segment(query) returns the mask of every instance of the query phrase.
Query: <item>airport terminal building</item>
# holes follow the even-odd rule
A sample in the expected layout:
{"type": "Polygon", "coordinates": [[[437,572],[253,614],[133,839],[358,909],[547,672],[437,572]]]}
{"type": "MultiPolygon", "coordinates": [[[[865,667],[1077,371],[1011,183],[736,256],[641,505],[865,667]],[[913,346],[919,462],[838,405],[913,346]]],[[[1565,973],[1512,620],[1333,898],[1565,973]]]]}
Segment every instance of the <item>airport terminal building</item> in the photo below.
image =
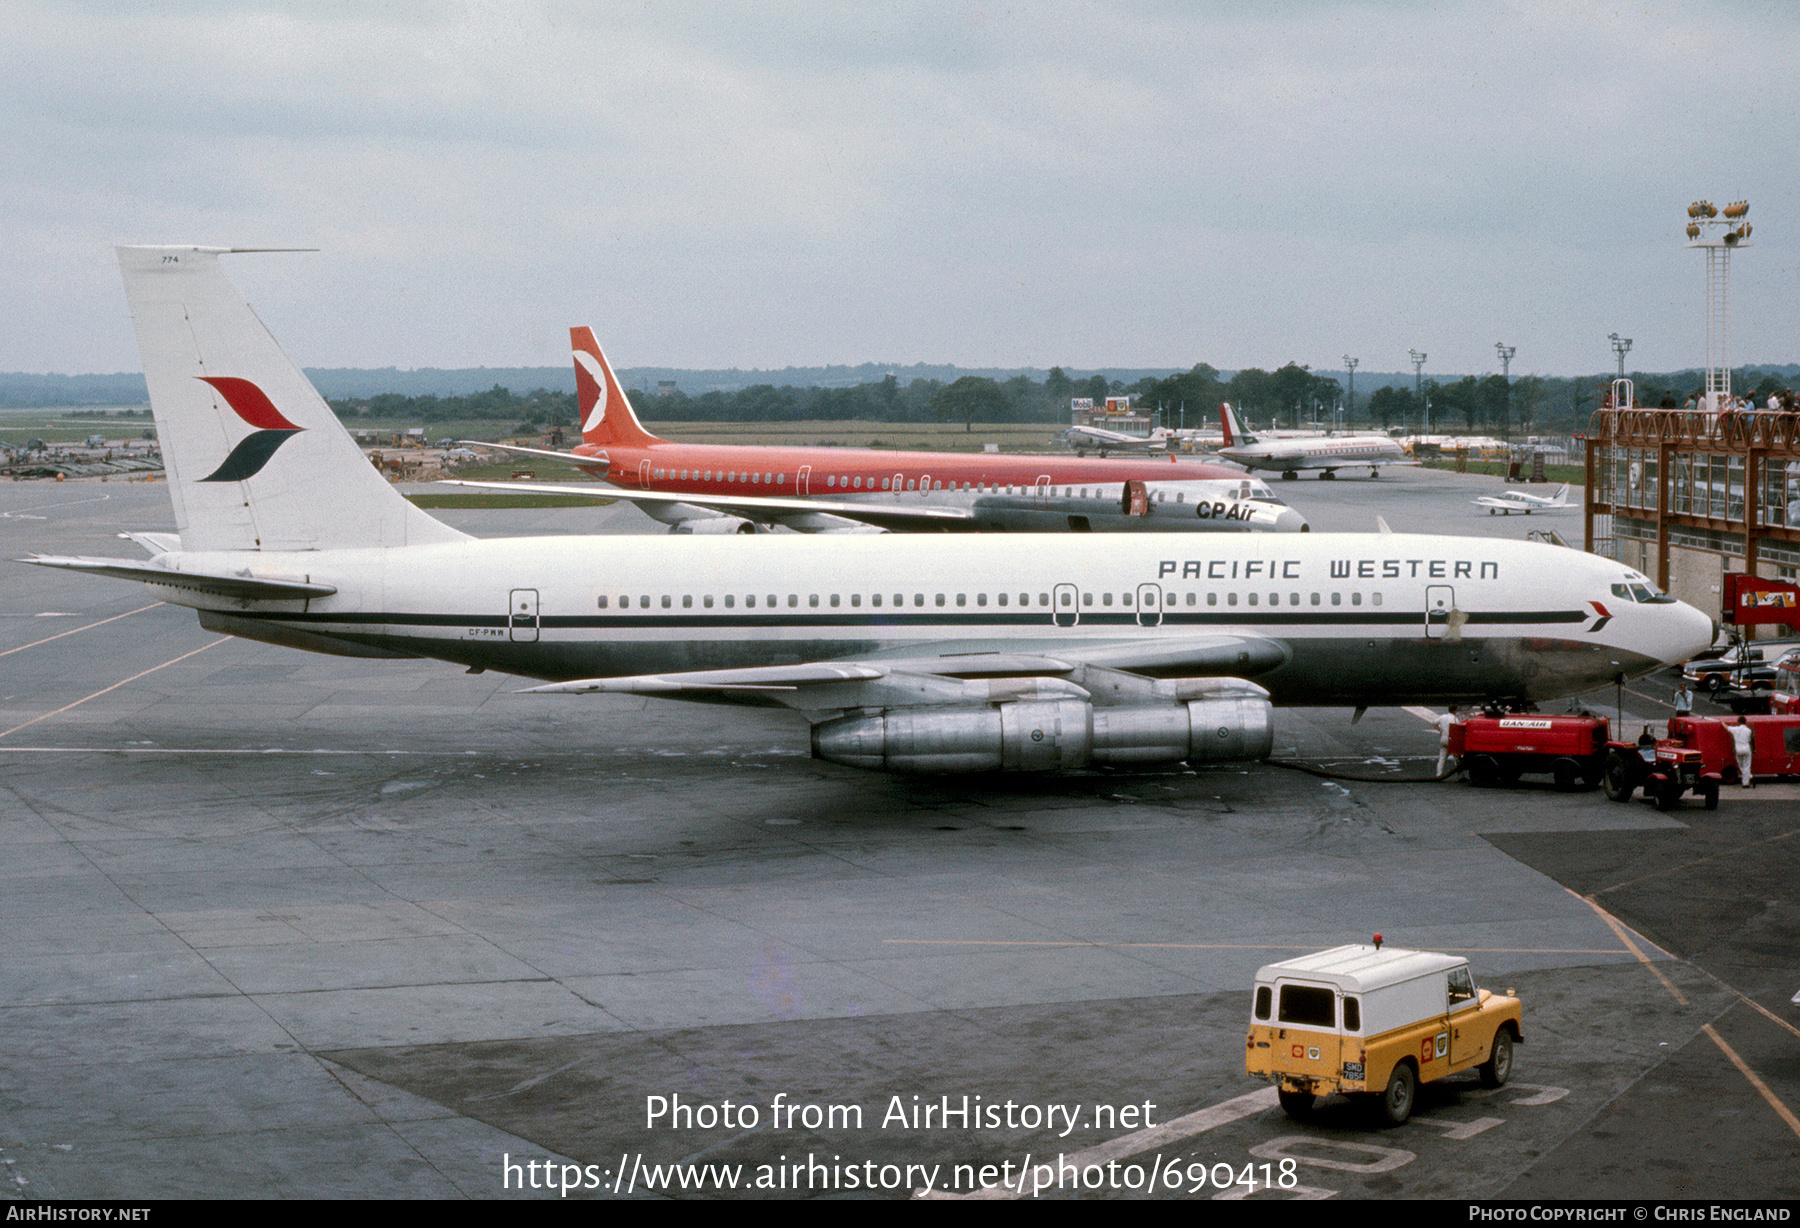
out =
{"type": "MultiPolygon", "coordinates": [[[[1631,408],[1598,410],[1591,419],[1587,448],[1584,511],[1585,549],[1616,558],[1652,577],[1665,591],[1716,617],[1720,616],[1725,573],[1732,570],[1795,583],[1800,575],[1800,415],[1770,412],[1717,414],[1703,411],[1631,408]]],[[[1762,634],[1787,634],[1794,630],[1769,627],[1762,634]]]]}

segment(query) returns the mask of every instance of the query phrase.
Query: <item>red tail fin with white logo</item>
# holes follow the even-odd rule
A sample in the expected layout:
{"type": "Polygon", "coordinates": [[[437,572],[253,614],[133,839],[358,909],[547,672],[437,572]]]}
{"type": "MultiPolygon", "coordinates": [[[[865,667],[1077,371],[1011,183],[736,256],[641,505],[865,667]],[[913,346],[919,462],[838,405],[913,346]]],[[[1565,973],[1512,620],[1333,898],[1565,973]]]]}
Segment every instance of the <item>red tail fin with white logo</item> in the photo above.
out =
{"type": "Polygon", "coordinates": [[[1229,404],[1221,402],[1220,413],[1223,441],[1223,446],[1229,447],[1234,445],[1233,416],[1229,404]]]}
{"type": "Polygon", "coordinates": [[[589,328],[588,326],[571,327],[571,345],[584,443],[596,445],[645,445],[661,442],[643,428],[589,328]]]}

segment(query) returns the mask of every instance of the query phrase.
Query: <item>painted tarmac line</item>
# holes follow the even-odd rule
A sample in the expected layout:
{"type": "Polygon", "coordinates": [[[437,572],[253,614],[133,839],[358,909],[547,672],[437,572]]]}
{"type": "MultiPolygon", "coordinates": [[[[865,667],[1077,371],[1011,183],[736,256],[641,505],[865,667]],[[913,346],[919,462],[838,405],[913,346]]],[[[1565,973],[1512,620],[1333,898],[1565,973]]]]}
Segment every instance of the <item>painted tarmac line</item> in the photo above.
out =
{"type": "Polygon", "coordinates": [[[84,697],[8,729],[0,732],[1,739],[37,723],[63,713],[157,671],[185,660],[220,644],[228,642],[235,637],[225,636],[138,673],[84,697]]]}
{"type": "Polygon", "coordinates": [[[31,648],[74,634],[156,608],[164,603],[159,601],[146,606],[88,624],[10,649],[0,651],[0,658],[31,648]]]}
{"type": "MultiPolygon", "coordinates": [[[[1213,1129],[1268,1110],[1278,1103],[1277,1090],[1271,1085],[1163,1124],[1117,1138],[1080,1152],[1056,1157],[1056,1167],[1072,1166],[1078,1171],[1090,1165],[1101,1165],[1200,1135],[1213,1129]]],[[[915,1199],[970,1200],[1016,1200],[1032,1195],[1024,1180],[1027,1169],[1022,1168],[1019,1186],[992,1186],[965,1195],[936,1191],[915,1191],[915,1199]]]]}

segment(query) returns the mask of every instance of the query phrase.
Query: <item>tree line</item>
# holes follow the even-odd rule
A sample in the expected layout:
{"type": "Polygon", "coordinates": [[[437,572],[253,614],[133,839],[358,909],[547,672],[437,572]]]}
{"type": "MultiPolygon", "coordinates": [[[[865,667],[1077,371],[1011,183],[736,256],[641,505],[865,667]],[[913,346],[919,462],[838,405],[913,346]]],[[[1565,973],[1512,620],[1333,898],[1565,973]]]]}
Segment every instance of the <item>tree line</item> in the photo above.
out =
{"type": "MultiPolygon", "coordinates": [[[[1322,424],[1363,429],[1487,433],[1579,433],[1609,393],[1611,377],[1468,376],[1452,381],[1424,380],[1418,389],[1392,382],[1357,392],[1355,405],[1347,405],[1344,378],[1291,362],[1271,372],[1249,367],[1227,377],[1207,363],[1162,378],[1146,377],[1129,384],[1099,375],[1075,380],[1055,366],[1041,382],[1022,374],[1002,381],[970,374],[950,382],[916,377],[903,385],[895,375],[845,388],[758,384],[734,391],[710,391],[692,398],[676,388],[632,395],[633,407],[644,421],[765,422],[819,420],[910,422],[1068,424],[1071,399],[1132,395],[1136,407],[1158,416],[1164,426],[1215,426],[1219,402],[1230,401],[1242,417],[1264,429],[1322,424]]],[[[487,391],[464,396],[405,396],[393,393],[329,401],[339,418],[432,423],[473,420],[517,420],[521,432],[573,424],[579,415],[575,394],[541,388],[520,394],[497,384],[487,391]]],[[[1636,401],[1641,406],[1679,406],[1705,382],[1703,373],[1692,370],[1660,375],[1634,374],[1636,401]]],[[[1734,387],[1761,399],[1790,383],[1778,375],[1746,370],[1734,373],[1734,387]]]]}

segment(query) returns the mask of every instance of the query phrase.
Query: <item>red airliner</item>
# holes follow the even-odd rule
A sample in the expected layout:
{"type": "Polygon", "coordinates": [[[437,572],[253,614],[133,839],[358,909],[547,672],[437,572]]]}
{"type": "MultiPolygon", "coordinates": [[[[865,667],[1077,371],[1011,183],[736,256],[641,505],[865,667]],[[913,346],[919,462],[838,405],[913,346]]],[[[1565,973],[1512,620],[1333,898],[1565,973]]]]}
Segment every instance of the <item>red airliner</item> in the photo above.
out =
{"type": "Polygon", "coordinates": [[[776,522],[805,531],[841,531],[848,528],[1061,530],[1301,530],[1305,520],[1275,498],[1266,484],[1234,468],[1165,458],[1111,459],[982,453],[907,452],[846,448],[696,444],[663,440],[644,429],[588,326],[570,329],[584,442],[568,453],[488,444],[518,453],[570,461],[622,490],[676,496],[664,502],[627,494],[651,515],[691,532],[753,531],[754,524],[776,522]]]}

